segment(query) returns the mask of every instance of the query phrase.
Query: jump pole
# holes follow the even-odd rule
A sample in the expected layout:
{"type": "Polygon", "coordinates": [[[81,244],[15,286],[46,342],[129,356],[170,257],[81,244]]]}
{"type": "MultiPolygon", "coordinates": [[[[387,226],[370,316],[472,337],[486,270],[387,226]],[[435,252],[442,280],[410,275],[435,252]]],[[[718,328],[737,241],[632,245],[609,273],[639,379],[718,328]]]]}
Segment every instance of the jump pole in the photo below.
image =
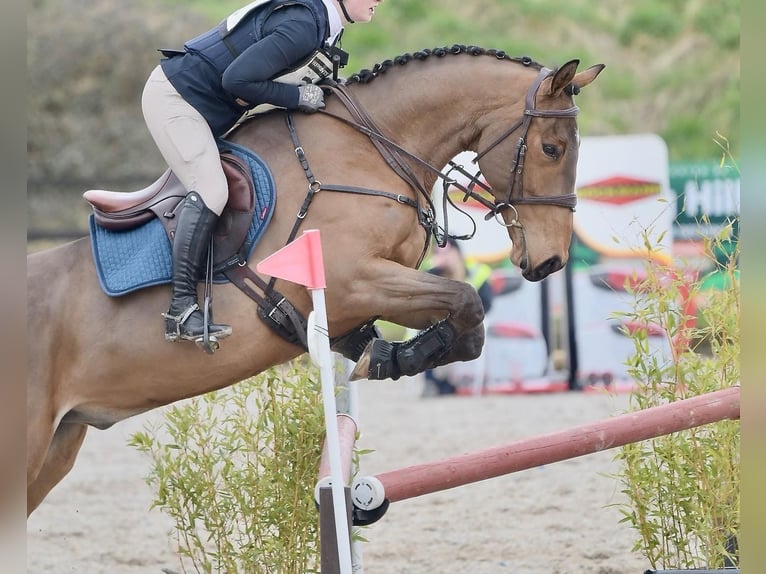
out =
{"type": "Polygon", "coordinates": [[[302,285],[310,291],[314,310],[309,314],[307,332],[308,351],[313,362],[319,366],[324,410],[326,450],[331,479],[327,500],[332,505],[336,547],[333,558],[335,570],[341,574],[352,574],[351,535],[349,522],[350,508],[346,501],[335,395],[332,354],[330,349],[328,323],[324,293],[326,286],[320,231],[313,229],[304,231],[302,235],[284,247],[259,262],[256,267],[259,272],[302,285]]]}
{"type": "Polygon", "coordinates": [[[618,416],[601,421],[518,441],[505,445],[399,469],[372,476],[357,478],[352,486],[352,500],[357,507],[367,510],[378,508],[384,501],[395,502],[464,485],[475,482],[638,442],[727,419],[740,419],[740,387],[729,388],[618,416]]]}
{"type": "MultiPolygon", "coordinates": [[[[332,492],[333,478],[330,460],[330,443],[325,439],[322,450],[317,481],[314,492],[314,497],[319,509],[320,529],[320,574],[336,574],[340,573],[336,519],[332,492]]],[[[350,414],[339,412],[336,416],[339,439],[341,470],[343,481],[342,485],[346,507],[346,527],[350,534],[352,527],[352,502],[348,484],[353,473],[353,459],[357,429],[357,423],[350,414]]],[[[362,573],[361,554],[357,544],[351,539],[351,568],[353,573],[362,573]]]]}

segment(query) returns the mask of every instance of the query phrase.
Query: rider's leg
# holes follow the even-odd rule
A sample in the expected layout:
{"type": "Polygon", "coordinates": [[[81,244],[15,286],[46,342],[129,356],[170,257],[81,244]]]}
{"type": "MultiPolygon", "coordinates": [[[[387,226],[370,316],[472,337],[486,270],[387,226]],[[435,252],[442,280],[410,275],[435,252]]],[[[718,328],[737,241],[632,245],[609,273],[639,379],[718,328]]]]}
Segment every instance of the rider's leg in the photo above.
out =
{"type": "MultiPolygon", "coordinates": [[[[219,217],[209,209],[197,193],[191,192],[184,199],[180,210],[172,248],[173,262],[172,287],[172,298],[169,310],[164,316],[166,321],[165,339],[170,341],[185,340],[201,342],[204,334],[204,316],[197,302],[197,285],[205,265],[212,235],[219,217]]],[[[212,315],[208,324],[208,334],[218,340],[231,334],[231,326],[212,323],[212,315]]]]}
{"type": "Polygon", "coordinates": [[[142,109],[147,126],[158,148],[166,162],[188,191],[196,191],[203,199],[207,207],[217,215],[222,213],[228,199],[228,184],[221,164],[220,153],[214,136],[205,118],[179,94],[167,79],[159,65],[151,74],[144,88],[142,99],[142,109]]]}
{"type": "MultiPolygon", "coordinates": [[[[144,116],[150,132],[168,165],[190,193],[185,199],[177,216],[178,220],[173,245],[172,301],[166,317],[166,339],[171,341],[182,340],[202,341],[204,330],[204,318],[197,302],[197,285],[206,261],[210,241],[218,219],[228,199],[228,186],[221,164],[219,151],[214,137],[205,119],[181,97],[158,66],[147,81],[142,98],[144,116]]],[[[208,318],[208,334],[217,340],[231,334],[231,326],[213,324],[212,313],[208,318]]]]}

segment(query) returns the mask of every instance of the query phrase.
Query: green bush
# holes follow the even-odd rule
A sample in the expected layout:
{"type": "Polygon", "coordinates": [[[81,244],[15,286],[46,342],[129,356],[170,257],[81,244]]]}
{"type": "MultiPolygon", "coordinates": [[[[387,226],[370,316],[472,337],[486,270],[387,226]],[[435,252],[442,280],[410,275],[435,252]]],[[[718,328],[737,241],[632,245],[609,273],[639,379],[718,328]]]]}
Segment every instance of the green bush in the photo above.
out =
{"type": "MultiPolygon", "coordinates": [[[[739,421],[723,421],[714,424],[624,446],[616,457],[624,463],[624,468],[618,475],[629,502],[619,507],[625,519],[637,532],[634,550],[644,554],[653,568],[716,568],[737,564],[736,545],[740,530],[740,426],[739,421]]],[[[628,361],[630,375],[639,382],[630,399],[632,409],[639,410],[739,384],[739,285],[736,266],[737,249],[721,249],[720,242],[726,240],[726,232],[720,237],[709,242],[708,251],[715,272],[728,275],[727,290],[705,290],[707,274],[691,282],[673,271],[649,268],[647,280],[637,289],[634,309],[626,317],[641,324],[654,324],[664,329],[673,351],[667,358],[648,354],[647,332],[638,330],[631,335],[636,352],[628,361]],[[700,307],[696,324],[690,323],[692,309],[682,302],[695,301],[700,307]]]]}
{"type": "Polygon", "coordinates": [[[714,134],[710,129],[710,121],[708,117],[701,115],[697,110],[686,114],[682,114],[669,118],[666,125],[660,134],[670,149],[678,149],[681,144],[686,149],[687,157],[712,157],[715,152],[715,145],[713,139],[714,134]]]}
{"type": "Polygon", "coordinates": [[[740,5],[739,0],[718,0],[718,1],[707,4],[704,10],[700,10],[694,15],[693,24],[700,30],[715,40],[721,50],[738,50],[740,40],[740,5]]]}
{"type": "Polygon", "coordinates": [[[632,98],[638,89],[638,84],[637,80],[633,75],[627,74],[618,70],[613,73],[608,75],[602,87],[605,96],[611,99],[624,100],[628,100],[632,98]]]}
{"type": "Polygon", "coordinates": [[[153,504],[174,520],[180,564],[190,561],[197,572],[214,573],[305,574],[318,571],[318,516],[313,497],[324,435],[323,408],[316,369],[297,364],[274,369],[224,390],[213,392],[169,408],[162,424],[149,427],[131,437],[131,445],[151,455],[152,467],[146,480],[155,493],[153,504]]]}
{"type": "Polygon", "coordinates": [[[638,6],[634,8],[620,29],[618,37],[622,45],[630,45],[638,35],[644,35],[650,37],[655,41],[662,40],[669,40],[678,35],[682,28],[682,20],[676,10],[668,3],[663,0],[655,0],[648,2],[643,2],[638,6]]]}

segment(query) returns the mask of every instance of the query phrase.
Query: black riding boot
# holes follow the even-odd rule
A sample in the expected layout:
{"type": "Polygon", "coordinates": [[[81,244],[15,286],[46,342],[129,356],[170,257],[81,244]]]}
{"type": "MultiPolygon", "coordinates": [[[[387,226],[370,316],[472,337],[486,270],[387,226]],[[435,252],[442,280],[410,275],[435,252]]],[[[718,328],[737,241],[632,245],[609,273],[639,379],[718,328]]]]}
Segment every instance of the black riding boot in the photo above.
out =
{"type": "MultiPolygon", "coordinates": [[[[172,298],[169,310],[164,314],[166,331],[165,339],[169,341],[188,340],[200,344],[204,344],[204,316],[198,304],[197,295],[197,286],[205,266],[212,235],[219,217],[205,205],[199,194],[192,192],[184,198],[180,211],[172,248],[172,298]]],[[[212,323],[212,314],[209,315],[207,325],[210,342],[217,347],[217,341],[231,334],[231,326],[212,323]]]]}

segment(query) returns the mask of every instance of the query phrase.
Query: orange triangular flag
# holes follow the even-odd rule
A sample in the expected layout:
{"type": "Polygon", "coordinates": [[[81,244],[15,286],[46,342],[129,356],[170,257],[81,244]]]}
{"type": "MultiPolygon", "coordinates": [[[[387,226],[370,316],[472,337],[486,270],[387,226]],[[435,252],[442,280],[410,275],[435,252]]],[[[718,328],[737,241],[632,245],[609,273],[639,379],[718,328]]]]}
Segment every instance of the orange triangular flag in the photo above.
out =
{"type": "Polygon", "coordinates": [[[302,235],[281,249],[264,259],[256,265],[256,270],[261,273],[303,285],[311,289],[324,289],[326,286],[320,233],[318,229],[304,231],[302,235]]]}

